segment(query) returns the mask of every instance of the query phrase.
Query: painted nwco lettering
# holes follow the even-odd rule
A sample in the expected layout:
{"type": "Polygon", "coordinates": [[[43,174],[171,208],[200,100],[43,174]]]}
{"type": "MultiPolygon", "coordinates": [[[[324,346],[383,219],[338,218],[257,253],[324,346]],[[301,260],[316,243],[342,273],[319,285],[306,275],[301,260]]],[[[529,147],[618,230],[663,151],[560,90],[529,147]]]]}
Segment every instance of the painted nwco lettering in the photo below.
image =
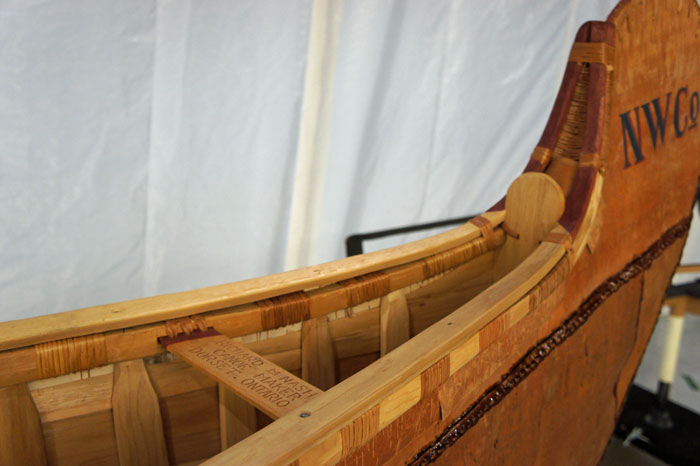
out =
{"type": "Polygon", "coordinates": [[[656,98],[620,115],[622,131],[625,162],[624,169],[641,162],[645,159],[643,147],[644,134],[642,130],[644,120],[648,130],[648,136],[651,140],[652,149],[656,151],[657,145],[663,145],[668,126],[669,110],[670,104],[673,103],[673,124],[675,137],[680,138],[689,130],[695,128],[700,111],[700,96],[697,91],[689,95],[688,87],[680,87],[672,100],[673,92],[668,92],[664,98],[656,98]],[[640,118],[640,108],[644,117],[640,118]]]}

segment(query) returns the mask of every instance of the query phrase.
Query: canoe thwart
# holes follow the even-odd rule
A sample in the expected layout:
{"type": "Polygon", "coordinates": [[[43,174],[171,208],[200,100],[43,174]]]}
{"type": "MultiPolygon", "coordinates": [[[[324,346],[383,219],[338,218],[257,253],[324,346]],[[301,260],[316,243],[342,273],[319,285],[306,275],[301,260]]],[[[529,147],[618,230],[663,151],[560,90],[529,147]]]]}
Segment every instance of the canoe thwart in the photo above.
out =
{"type": "Polygon", "coordinates": [[[169,351],[196,368],[204,372],[224,385],[228,389],[272,418],[276,419],[302,406],[311,399],[322,393],[319,389],[295,376],[284,369],[211,328],[206,330],[196,330],[188,334],[160,338],[160,343],[169,351]]]}

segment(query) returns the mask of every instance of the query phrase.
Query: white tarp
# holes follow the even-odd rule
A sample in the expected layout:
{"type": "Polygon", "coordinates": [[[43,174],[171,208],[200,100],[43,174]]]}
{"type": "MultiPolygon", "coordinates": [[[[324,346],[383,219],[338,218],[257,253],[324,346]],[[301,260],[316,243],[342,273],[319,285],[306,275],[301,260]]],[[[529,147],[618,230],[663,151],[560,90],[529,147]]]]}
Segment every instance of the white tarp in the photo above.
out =
{"type": "Polygon", "coordinates": [[[283,268],[289,192],[293,181],[288,175],[294,163],[310,12],[310,1],[153,1],[135,0],[35,1],[19,0],[0,4],[0,320],[8,320],[231,281],[275,271],[283,268]]]}
{"type": "MultiPolygon", "coordinates": [[[[97,304],[217,284],[282,271],[285,261],[313,2],[309,0],[188,1],[184,0],[13,0],[0,3],[0,320],[10,320],[97,304]]],[[[315,174],[321,188],[302,264],[321,262],[343,257],[343,240],[348,234],[477,213],[493,204],[522,169],[542,131],[560,83],[571,42],[580,23],[606,17],[615,1],[345,1],[342,5],[324,165],[315,174]]],[[[376,249],[408,238],[395,238],[371,244],[376,249]]]]}

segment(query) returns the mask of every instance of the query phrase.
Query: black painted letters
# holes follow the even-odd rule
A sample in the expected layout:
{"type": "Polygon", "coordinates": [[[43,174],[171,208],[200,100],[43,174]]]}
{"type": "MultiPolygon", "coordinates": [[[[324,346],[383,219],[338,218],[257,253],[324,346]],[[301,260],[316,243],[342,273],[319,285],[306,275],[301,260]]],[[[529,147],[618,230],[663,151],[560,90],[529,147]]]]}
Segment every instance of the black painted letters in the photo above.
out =
{"type": "MultiPolygon", "coordinates": [[[[649,150],[648,145],[644,150],[644,135],[648,133],[652,145],[651,149],[655,151],[657,147],[664,144],[672,92],[667,92],[663,106],[661,98],[655,98],[633,109],[619,115],[621,123],[625,163],[624,168],[641,163],[645,158],[644,152],[649,150]],[[640,120],[639,111],[640,107],[643,111],[648,131],[643,131],[643,124],[640,120]],[[630,150],[634,158],[631,159],[630,150]]],[[[680,138],[689,130],[697,127],[697,120],[700,113],[700,96],[697,91],[692,93],[688,99],[688,87],[681,87],[675,94],[673,101],[673,122],[675,138],[680,138]]]]}

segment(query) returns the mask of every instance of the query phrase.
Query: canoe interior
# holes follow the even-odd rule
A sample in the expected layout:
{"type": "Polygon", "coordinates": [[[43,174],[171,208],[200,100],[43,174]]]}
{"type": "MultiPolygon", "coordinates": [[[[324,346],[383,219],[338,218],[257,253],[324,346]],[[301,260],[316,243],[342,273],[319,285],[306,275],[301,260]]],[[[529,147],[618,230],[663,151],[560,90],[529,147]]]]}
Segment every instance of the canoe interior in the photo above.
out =
{"type": "MultiPolygon", "coordinates": [[[[33,381],[28,384],[30,393],[40,417],[48,464],[120,464],[112,415],[112,400],[114,381],[114,365],[108,365],[59,377],[33,381]]],[[[213,378],[168,354],[145,358],[145,367],[158,399],[169,464],[186,464],[207,459],[222,451],[220,398],[226,395],[213,378]]],[[[487,252],[466,263],[433,278],[412,284],[405,288],[408,328],[412,337],[450,313],[493,283],[492,275],[495,252],[487,252]]],[[[334,367],[327,369],[333,372],[335,382],[340,382],[380,358],[380,298],[329,315],[328,325],[333,353],[334,367]]],[[[298,323],[277,329],[254,333],[236,338],[251,349],[296,375],[302,376],[302,324],[298,323]]],[[[247,429],[258,430],[273,421],[259,410],[252,408],[252,417],[248,419],[247,429]]]]}

